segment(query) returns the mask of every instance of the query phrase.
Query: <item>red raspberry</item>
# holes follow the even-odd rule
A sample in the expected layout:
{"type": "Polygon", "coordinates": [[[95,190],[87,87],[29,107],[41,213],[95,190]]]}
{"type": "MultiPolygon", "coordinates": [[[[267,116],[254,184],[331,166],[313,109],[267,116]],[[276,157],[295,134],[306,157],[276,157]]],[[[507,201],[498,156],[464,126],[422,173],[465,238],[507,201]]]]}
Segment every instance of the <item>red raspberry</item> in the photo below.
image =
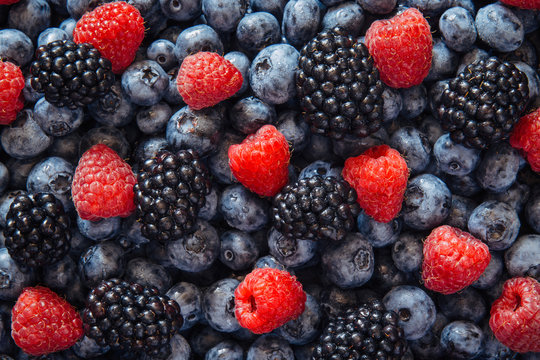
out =
{"type": "Polygon", "coordinates": [[[525,9],[540,9],[540,0],[501,0],[501,2],[507,5],[513,6],[525,9]]]}
{"type": "Polygon", "coordinates": [[[362,154],[356,157],[348,158],[345,163],[342,173],[343,177],[356,191],[358,196],[357,201],[367,214],[377,221],[387,223],[396,217],[400,212],[409,174],[407,164],[398,151],[391,148],[387,145],[379,145],[369,149],[362,154]]]}
{"type": "Polygon", "coordinates": [[[25,85],[25,80],[19,67],[9,62],[4,62],[0,59],[0,124],[7,125],[14,121],[19,111],[23,109],[24,106],[23,101],[22,91],[25,85]]]}
{"type": "Polygon", "coordinates": [[[94,221],[115,216],[128,217],[135,209],[133,187],[136,183],[136,178],[129,164],[124,161],[115,151],[103,144],[96,144],[85,152],[80,159],[73,178],[72,187],[72,196],[77,212],[82,219],[94,221]]]}
{"type": "Polygon", "coordinates": [[[463,289],[471,284],[479,278],[489,264],[491,256],[487,245],[470,234],[457,228],[446,225],[433,229],[429,236],[425,239],[423,251],[422,276],[425,288],[445,294],[451,294],[463,289]]]}
{"type": "Polygon", "coordinates": [[[27,354],[38,356],[51,353],[69,348],[83,336],[82,320],[76,310],[66,300],[47,288],[38,286],[24,288],[12,310],[11,335],[17,345],[27,354]]]}
{"type": "Polygon", "coordinates": [[[430,26],[418,9],[410,8],[388,20],[379,20],[372,23],[365,34],[365,43],[379,71],[381,80],[391,87],[398,88],[406,88],[420,84],[427,75],[431,66],[433,44],[430,26]]]}
{"type": "Polygon", "coordinates": [[[502,294],[498,299],[494,301],[491,308],[489,324],[496,338],[504,345],[508,347],[513,351],[522,353],[529,352],[540,352],[540,283],[535,279],[528,277],[518,277],[507,280],[503,286],[502,294]]]}
{"type": "Polygon", "coordinates": [[[121,73],[133,62],[136,53],[144,37],[144,20],[137,9],[123,1],[118,1],[104,4],[85,14],[81,18],[77,23],[73,33],[73,38],[76,43],[89,43],[99,50],[102,56],[111,61],[112,67],[112,71],[117,74],[121,73]]]}
{"type": "Polygon", "coordinates": [[[230,146],[228,151],[229,163],[231,170],[233,174],[239,182],[252,191],[263,196],[274,196],[288,183],[288,166],[290,159],[290,153],[289,146],[285,137],[273,125],[265,125],[254,134],[249,135],[241,144],[230,146]]]}
{"type": "Polygon", "coordinates": [[[515,126],[511,134],[509,141],[512,146],[517,149],[522,149],[533,171],[540,172],[540,107],[534,111],[522,117],[515,126]]]}
{"type": "Polygon", "coordinates": [[[235,94],[241,87],[243,80],[242,74],[231,62],[218,54],[213,52],[201,52],[187,56],[183,61],[179,70],[177,78],[177,88],[185,103],[195,110],[199,110],[203,108],[213,106],[235,94]]]}
{"type": "Polygon", "coordinates": [[[305,306],[306,296],[301,283],[297,281],[295,276],[293,276],[286,271],[266,267],[268,268],[258,268],[249,273],[245,278],[238,286],[235,291],[235,315],[241,326],[257,334],[267,333],[298,317],[303,313],[305,306]]]}
{"type": "Polygon", "coordinates": [[[17,3],[20,0],[0,0],[0,5],[9,5],[17,3]]]}

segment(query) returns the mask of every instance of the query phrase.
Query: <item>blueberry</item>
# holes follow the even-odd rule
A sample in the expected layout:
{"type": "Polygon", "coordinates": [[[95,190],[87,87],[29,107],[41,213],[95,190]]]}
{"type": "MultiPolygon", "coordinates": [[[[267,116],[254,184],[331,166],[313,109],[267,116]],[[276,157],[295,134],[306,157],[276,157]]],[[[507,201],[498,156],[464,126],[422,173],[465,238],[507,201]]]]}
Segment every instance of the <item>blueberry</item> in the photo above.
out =
{"type": "Polygon", "coordinates": [[[364,12],[361,6],[357,2],[347,1],[329,8],[324,15],[322,22],[322,29],[332,29],[338,26],[346,30],[347,33],[354,37],[359,35],[364,21],[364,12]]]}
{"type": "MultiPolygon", "coordinates": [[[[178,65],[178,61],[174,53],[175,44],[168,40],[162,39],[158,39],[150,44],[146,51],[147,59],[155,61],[162,67],[163,70],[168,71],[174,67],[178,65]]],[[[176,3],[180,3],[177,0],[176,3]]]]}
{"type": "Polygon", "coordinates": [[[216,31],[212,27],[202,24],[186,28],[179,34],[175,44],[174,52],[180,65],[186,56],[202,51],[215,52],[221,54],[223,53],[224,48],[220,38],[216,31]]]}
{"type": "Polygon", "coordinates": [[[387,292],[394,287],[411,283],[413,274],[404,272],[398,269],[395,265],[392,256],[390,247],[375,248],[375,265],[373,275],[368,284],[370,288],[375,290],[381,295],[387,292]]]}
{"type": "Polygon", "coordinates": [[[443,133],[441,123],[432,116],[429,115],[424,117],[418,127],[418,128],[427,138],[430,144],[433,145],[443,133]]]}
{"type": "Polygon", "coordinates": [[[333,177],[337,179],[343,179],[341,174],[342,168],[338,168],[334,167],[331,163],[318,160],[311,163],[302,169],[298,177],[299,181],[301,179],[313,177],[314,176],[333,177]]]}
{"type": "Polygon", "coordinates": [[[246,12],[248,5],[248,0],[202,0],[202,11],[208,24],[217,31],[222,33],[233,32],[240,21],[246,12]]]}
{"type": "Polygon", "coordinates": [[[18,160],[20,159],[9,158],[5,165],[7,166],[10,176],[8,188],[19,189],[24,189],[26,186],[28,176],[31,170],[41,159],[41,157],[33,157],[35,158],[26,159],[18,160]]]}
{"type": "Polygon", "coordinates": [[[3,194],[7,187],[9,183],[10,177],[9,170],[4,163],[0,162],[0,194],[3,194]]]}
{"type": "Polygon", "coordinates": [[[231,278],[225,278],[213,284],[205,290],[203,297],[202,306],[204,315],[210,326],[219,331],[224,332],[230,332],[238,330],[241,326],[235,316],[235,304],[234,291],[240,283],[238,280],[231,278]]]}
{"type": "Polygon", "coordinates": [[[285,265],[281,263],[274,257],[270,255],[266,255],[258,259],[255,263],[253,269],[259,268],[263,268],[268,267],[278,269],[280,270],[287,271],[292,274],[294,274],[294,271],[290,271],[285,265]]]}
{"type": "Polygon", "coordinates": [[[109,92],[92,103],[88,107],[88,112],[95,120],[104,125],[116,126],[120,127],[126,125],[131,122],[135,113],[136,105],[131,103],[126,94],[122,91],[122,87],[120,81],[116,81],[112,86],[109,92]]]}
{"type": "Polygon", "coordinates": [[[489,58],[489,53],[485,50],[477,47],[473,47],[473,49],[463,55],[456,71],[456,73],[459,73],[463,71],[466,66],[475,62],[476,61],[483,60],[489,58]]]}
{"type": "Polygon", "coordinates": [[[60,29],[65,31],[68,36],[68,38],[72,40],[73,38],[73,32],[76,26],[77,21],[75,19],[71,18],[68,18],[66,19],[60,23],[59,27],[60,29]]]}
{"type": "Polygon", "coordinates": [[[259,52],[251,64],[249,72],[250,85],[256,96],[260,99],[270,104],[282,104],[292,99],[295,95],[295,72],[296,72],[299,53],[295,48],[287,44],[275,44],[267,47],[259,52]]]}
{"type": "Polygon", "coordinates": [[[360,233],[349,233],[342,241],[329,244],[322,253],[321,260],[321,266],[324,273],[332,283],[343,288],[359,287],[368,281],[372,276],[374,269],[374,254],[372,246],[360,233]]]}
{"type": "Polygon", "coordinates": [[[502,256],[499,252],[491,252],[491,258],[489,263],[487,267],[482,274],[471,286],[478,289],[487,289],[493,287],[499,279],[500,279],[504,269],[504,264],[502,256]]]}
{"type": "Polygon", "coordinates": [[[113,238],[118,235],[121,230],[121,221],[119,217],[104,218],[97,221],[84,220],[77,216],[77,224],[78,228],[82,235],[95,241],[100,241],[109,240],[113,238]]]}
{"type": "Polygon", "coordinates": [[[358,2],[362,8],[369,12],[373,14],[387,14],[391,12],[396,6],[397,0],[358,0],[358,2]]]}
{"type": "Polygon", "coordinates": [[[134,258],[127,263],[125,271],[125,279],[132,282],[135,282],[144,286],[155,286],[160,292],[164,292],[171,287],[171,277],[165,268],[158,264],[149,261],[143,258],[134,258]]]}
{"type": "Polygon", "coordinates": [[[478,33],[479,38],[493,48],[502,52],[507,52],[515,50],[522,44],[524,37],[524,30],[523,25],[520,20],[510,9],[499,4],[489,4],[479,9],[476,16],[475,23],[478,33]]]}
{"type": "Polygon", "coordinates": [[[528,81],[529,93],[529,99],[538,99],[538,95],[540,94],[540,79],[534,68],[536,68],[536,64],[533,69],[533,67],[526,63],[521,61],[517,61],[512,63],[527,76],[528,81]]]}
{"type": "Polygon", "coordinates": [[[402,228],[402,222],[400,218],[396,218],[387,223],[377,222],[363,211],[362,211],[357,219],[357,223],[358,231],[370,242],[373,247],[377,248],[387,246],[392,244],[397,240],[402,228]]]}
{"type": "Polygon", "coordinates": [[[309,294],[306,294],[305,310],[303,312],[299,317],[286,323],[280,327],[276,329],[275,333],[292,345],[304,345],[314,340],[319,334],[319,326],[321,322],[322,312],[319,304],[315,298],[309,294]]]}
{"type": "Polygon", "coordinates": [[[222,139],[219,143],[215,152],[208,157],[208,167],[215,180],[224,184],[232,184],[236,182],[229,165],[228,150],[230,145],[239,144],[243,141],[243,137],[235,133],[230,132],[226,132],[222,135],[222,139]]]}
{"type": "Polygon", "coordinates": [[[244,360],[244,352],[242,348],[236,341],[230,340],[226,340],[219,343],[210,349],[205,355],[205,360],[212,360],[216,359],[223,360],[244,360]]]}
{"type": "Polygon", "coordinates": [[[202,309],[202,298],[203,296],[201,290],[194,284],[186,282],[178,282],[167,291],[166,294],[170,298],[176,301],[180,307],[180,311],[184,321],[181,328],[179,330],[181,331],[189,329],[199,322],[204,316],[202,309]]]}
{"type": "Polygon", "coordinates": [[[456,6],[448,9],[443,13],[439,20],[439,29],[446,45],[450,48],[456,51],[462,52],[470,50],[476,41],[477,33],[473,16],[469,11],[462,7],[456,6]]]}
{"type": "Polygon", "coordinates": [[[240,47],[248,53],[253,54],[257,53],[269,45],[279,43],[281,39],[281,34],[279,22],[277,20],[272,14],[265,12],[252,12],[254,13],[247,14],[241,19],[236,28],[236,38],[240,47]]]}
{"type": "Polygon", "coordinates": [[[168,122],[172,114],[172,110],[170,106],[165,102],[162,101],[149,107],[142,109],[138,111],[135,118],[138,127],[144,134],[151,135],[156,135],[160,133],[165,129],[168,122]]]}
{"type": "Polygon", "coordinates": [[[229,230],[220,235],[221,248],[220,253],[220,258],[221,262],[233,270],[243,270],[252,266],[259,256],[259,250],[252,237],[249,233],[236,230],[229,230]]]}
{"type": "Polygon", "coordinates": [[[159,2],[161,6],[162,12],[164,15],[173,20],[180,21],[190,21],[195,19],[199,17],[202,13],[202,0],[160,0],[159,2]]]}
{"type": "Polygon", "coordinates": [[[271,334],[267,334],[259,337],[256,341],[252,343],[248,350],[246,360],[294,360],[294,354],[292,348],[286,340],[276,335],[271,334]]]}
{"type": "Polygon", "coordinates": [[[482,189],[479,184],[474,173],[463,176],[454,176],[450,175],[446,177],[446,184],[453,194],[465,196],[472,196],[476,195],[482,191],[482,189]]]}
{"type": "Polygon", "coordinates": [[[404,272],[413,272],[419,270],[421,266],[423,257],[423,242],[422,244],[423,237],[421,234],[406,232],[400,234],[398,239],[392,246],[392,257],[395,267],[404,272]]]}
{"type": "Polygon", "coordinates": [[[448,133],[447,133],[438,138],[433,148],[433,153],[437,161],[437,164],[441,171],[451,175],[462,176],[469,174],[476,168],[480,160],[480,150],[469,148],[453,141],[448,133]]]}
{"type": "Polygon", "coordinates": [[[267,103],[254,96],[251,96],[241,99],[232,106],[229,111],[229,117],[232,127],[246,135],[254,133],[261,127],[268,124],[275,125],[277,121],[277,115],[274,106],[267,103]]]}
{"type": "Polygon", "coordinates": [[[397,89],[393,89],[389,87],[385,87],[382,96],[384,101],[383,104],[383,119],[386,123],[396,119],[401,111],[403,106],[403,100],[400,91],[397,89]]]}
{"type": "Polygon", "coordinates": [[[44,152],[52,144],[52,138],[45,133],[43,131],[34,118],[33,110],[28,109],[23,109],[17,116],[16,120],[11,123],[9,127],[4,127],[1,133],[0,140],[2,147],[7,154],[16,159],[26,159],[35,157],[44,152]]]}
{"type": "Polygon", "coordinates": [[[286,4],[283,15],[282,28],[282,32],[284,36],[290,44],[296,47],[301,47],[316,35],[322,16],[322,12],[317,0],[291,0],[286,4]]]}
{"type": "Polygon", "coordinates": [[[458,65],[459,59],[458,53],[451,48],[444,42],[438,39],[437,38],[434,42],[432,53],[432,61],[430,70],[426,78],[425,77],[426,81],[430,81],[444,79],[450,77],[455,71],[458,65]]]}
{"type": "Polygon", "coordinates": [[[152,137],[140,142],[134,152],[134,157],[135,163],[139,163],[144,160],[148,158],[154,157],[160,150],[164,150],[167,148],[168,144],[164,137],[152,137]]]}
{"type": "Polygon", "coordinates": [[[417,174],[422,172],[429,165],[432,149],[427,136],[422,132],[411,126],[406,126],[400,128],[394,132],[390,138],[389,145],[394,149],[398,150],[407,163],[407,166],[411,174],[417,174]]]}
{"type": "Polygon", "coordinates": [[[422,113],[426,108],[428,103],[427,92],[426,87],[422,84],[408,88],[400,89],[400,93],[402,98],[402,107],[400,113],[401,117],[408,119],[412,119],[416,117],[422,113]]]}
{"type": "Polygon", "coordinates": [[[535,188],[532,195],[528,200],[525,209],[525,217],[529,225],[538,233],[540,233],[540,188],[535,188]]]}
{"type": "Polygon", "coordinates": [[[58,137],[60,136],[64,136],[74,131],[83,123],[84,117],[83,110],[80,108],[70,109],[67,107],[57,107],[48,102],[43,96],[37,102],[34,107],[34,119],[47,135],[58,137]]]}
{"type": "Polygon", "coordinates": [[[518,150],[512,147],[508,143],[504,142],[488,148],[485,153],[476,171],[476,177],[481,187],[486,190],[497,193],[505,191],[513,184],[516,179],[519,168],[520,160],[520,156],[518,150]]]}
{"type": "Polygon", "coordinates": [[[169,84],[164,94],[163,99],[171,105],[177,106],[175,105],[181,106],[185,105],[183,99],[178,90],[177,83],[177,76],[179,67],[175,67],[168,71],[169,84]]]}
{"type": "Polygon", "coordinates": [[[377,145],[388,144],[389,137],[387,132],[383,127],[376,132],[366,137],[360,138],[348,134],[343,138],[339,140],[332,140],[333,149],[333,153],[344,159],[359,155],[370,148],[377,145]]]}
{"type": "Polygon", "coordinates": [[[450,0],[450,8],[453,7],[461,7],[465,9],[471,13],[472,15],[476,14],[475,5],[472,0],[450,0]]]}
{"type": "Polygon", "coordinates": [[[242,76],[243,80],[241,88],[236,92],[235,96],[239,95],[243,93],[248,89],[249,85],[249,74],[250,60],[247,55],[242,52],[238,51],[232,51],[224,55],[224,58],[232,63],[240,72],[242,76]]]}
{"type": "Polygon", "coordinates": [[[82,156],[83,153],[94,145],[102,143],[114,150],[121,158],[127,158],[131,152],[130,148],[130,144],[121,130],[111,126],[102,126],[93,128],[86,132],[81,139],[79,147],[79,152],[82,156]]]}
{"type": "Polygon", "coordinates": [[[504,255],[506,268],[511,276],[515,277],[520,276],[530,276],[540,281],[540,235],[534,234],[520,236],[508,250],[507,249],[504,255]]]}
{"type": "Polygon", "coordinates": [[[409,341],[409,344],[416,358],[424,360],[433,359],[440,359],[444,357],[444,352],[440,343],[440,335],[443,329],[449,322],[447,318],[440,312],[438,312],[434,323],[430,330],[427,331],[426,334],[417,340],[409,341]]]}
{"type": "Polygon", "coordinates": [[[209,326],[205,326],[194,331],[189,338],[189,343],[192,351],[202,357],[213,347],[223,341],[227,339],[225,334],[216,330],[209,326]]]}
{"type": "Polygon", "coordinates": [[[35,90],[34,89],[31,84],[32,75],[27,75],[25,78],[25,86],[22,91],[25,100],[30,103],[35,103],[40,99],[44,97],[44,93],[40,93],[35,90]]]}
{"type": "Polygon", "coordinates": [[[34,280],[34,274],[32,271],[20,269],[9,254],[7,248],[0,248],[0,300],[11,301],[15,301],[19,296],[24,288],[28,286],[31,286],[34,280]]]}
{"type": "Polygon", "coordinates": [[[430,17],[435,16],[440,14],[447,9],[450,5],[450,0],[406,0],[402,2],[406,6],[410,7],[414,7],[421,11],[424,16],[430,17]]]}
{"type": "Polygon", "coordinates": [[[294,110],[287,110],[280,113],[277,120],[277,128],[285,137],[290,146],[291,150],[295,152],[298,151],[302,151],[306,147],[310,140],[311,133],[308,124],[304,122],[300,114],[294,110]]]}
{"type": "Polygon", "coordinates": [[[414,229],[421,230],[429,230],[441,224],[448,216],[450,211],[452,194],[444,182],[437,177],[431,174],[422,174],[411,179],[408,184],[405,192],[402,210],[403,221],[408,226],[414,229]]]}
{"type": "Polygon", "coordinates": [[[51,27],[53,28],[48,28],[39,34],[37,41],[37,46],[35,47],[41,47],[39,46],[45,45],[57,40],[66,40],[70,39],[70,36],[63,29],[59,28],[51,27]]]}
{"type": "Polygon", "coordinates": [[[416,340],[422,337],[434,324],[436,317],[436,309],[433,301],[423,290],[418,287],[408,285],[396,286],[386,294],[383,299],[386,309],[396,312],[399,318],[398,324],[404,329],[404,335],[407,340],[416,340]]]}
{"type": "Polygon", "coordinates": [[[138,105],[149,106],[153,105],[159,102],[163,96],[168,86],[168,76],[161,66],[156,61],[150,60],[144,60],[132,64],[123,72],[121,80],[122,88],[128,99],[133,103],[138,105]]]}
{"type": "Polygon", "coordinates": [[[262,229],[268,223],[269,217],[269,206],[268,202],[259,197],[241,185],[231,185],[225,188],[219,201],[219,210],[228,225],[236,229],[247,232],[252,232],[262,229]]]}
{"type": "Polygon", "coordinates": [[[171,355],[166,359],[171,360],[176,360],[191,359],[191,351],[192,351],[188,342],[181,334],[177,333],[170,339],[171,355]]]}
{"type": "Polygon", "coordinates": [[[480,292],[472,287],[467,287],[461,291],[450,295],[439,295],[438,300],[438,305],[442,313],[450,320],[465,320],[478,323],[483,319],[487,312],[486,304],[480,292]]]}
{"type": "Polygon", "coordinates": [[[218,219],[218,204],[220,191],[219,193],[215,184],[213,184],[210,193],[206,195],[205,203],[203,207],[199,210],[198,217],[203,220],[210,221],[218,219]]]}
{"type": "Polygon", "coordinates": [[[125,269],[125,254],[121,247],[113,241],[104,241],[87,248],[80,258],[78,264],[79,275],[83,283],[88,287],[94,287],[102,280],[122,276],[125,269]]]}
{"type": "Polygon", "coordinates": [[[454,359],[473,359],[481,353],[483,349],[484,335],[479,326],[469,321],[458,320],[450,323],[445,326],[441,334],[441,344],[447,355],[454,359]]]}
{"type": "Polygon", "coordinates": [[[507,347],[499,342],[493,333],[489,325],[489,321],[485,321],[481,327],[484,334],[484,339],[485,341],[483,351],[481,355],[481,360],[494,360],[505,359],[515,357],[515,353],[507,347]]]}
{"type": "Polygon", "coordinates": [[[17,29],[22,31],[31,39],[35,42],[40,33],[49,27],[51,20],[51,9],[49,3],[45,0],[20,0],[9,9],[8,26],[13,29],[17,29]]]}
{"type": "Polygon", "coordinates": [[[65,290],[74,284],[76,277],[78,277],[77,270],[77,265],[71,257],[67,256],[54,263],[46,266],[42,268],[42,273],[41,273],[44,285],[56,291],[65,290]]]}
{"type": "Polygon", "coordinates": [[[468,229],[467,225],[471,214],[472,214],[474,209],[477,207],[477,203],[473,199],[459,195],[452,194],[452,200],[451,207],[449,215],[445,221],[445,224],[467,231],[468,229]]]}
{"type": "Polygon", "coordinates": [[[272,228],[268,234],[268,245],[270,254],[276,258],[281,263],[287,267],[295,268],[303,266],[313,259],[316,254],[318,247],[318,242],[304,239],[288,238],[284,236],[276,230],[272,228]]]}
{"type": "Polygon", "coordinates": [[[332,142],[330,138],[319,134],[312,133],[310,137],[310,141],[307,145],[305,149],[300,153],[305,160],[313,162],[319,160],[324,161],[332,161],[337,159],[337,155],[333,153],[333,147],[332,142]]]}
{"type": "Polygon", "coordinates": [[[288,0],[250,0],[250,3],[252,11],[267,12],[275,16],[278,21],[282,21],[283,13],[286,3],[287,5],[288,0]]]}
{"type": "Polygon", "coordinates": [[[34,53],[34,47],[31,39],[26,34],[19,30],[15,29],[2,29],[0,32],[0,58],[12,62],[20,67],[27,65],[32,60],[34,53]]]}

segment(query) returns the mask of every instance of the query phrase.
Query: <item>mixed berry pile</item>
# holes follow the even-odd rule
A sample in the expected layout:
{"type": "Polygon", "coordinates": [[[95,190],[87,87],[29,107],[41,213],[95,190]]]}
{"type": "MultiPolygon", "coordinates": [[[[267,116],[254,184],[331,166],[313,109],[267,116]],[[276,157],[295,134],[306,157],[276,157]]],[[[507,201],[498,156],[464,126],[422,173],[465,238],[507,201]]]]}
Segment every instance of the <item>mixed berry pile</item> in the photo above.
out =
{"type": "Polygon", "coordinates": [[[451,359],[540,359],[540,31],[540,1],[406,0],[0,0],[0,337],[0,359],[230,360],[451,359]]]}

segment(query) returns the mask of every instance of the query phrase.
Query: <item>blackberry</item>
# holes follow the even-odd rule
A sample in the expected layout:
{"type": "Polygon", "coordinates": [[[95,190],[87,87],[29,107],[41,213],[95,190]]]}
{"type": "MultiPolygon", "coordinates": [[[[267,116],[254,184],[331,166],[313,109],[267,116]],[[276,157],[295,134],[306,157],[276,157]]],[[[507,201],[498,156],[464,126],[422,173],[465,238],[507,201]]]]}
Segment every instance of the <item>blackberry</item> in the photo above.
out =
{"type": "Polygon", "coordinates": [[[494,143],[507,138],[524,110],[528,101],[529,91],[527,76],[511,63],[503,61],[494,56],[484,60],[480,60],[468,65],[455,78],[451,79],[439,99],[435,99],[435,113],[441,122],[443,129],[449,132],[452,140],[471,148],[483,149],[494,143]]]}
{"type": "Polygon", "coordinates": [[[327,359],[337,360],[342,359],[385,359],[389,360],[401,359],[407,348],[407,343],[404,337],[403,329],[398,326],[398,315],[392,311],[386,311],[381,301],[373,300],[367,304],[347,310],[341,314],[330,317],[327,325],[324,329],[313,351],[312,360],[327,359]]]}
{"type": "Polygon", "coordinates": [[[149,356],[159,354],[161,348],[167,346],[171,338],[182,325],[183,320],[178,303],[165,295],[161,295],[156,287],[143,286],[139,284],[113,278],[103,281],[89,292],[85,309],[82,314],[83,325],[86,335],[94,340],[101,346],[110,346],[115,349],[145,351],[149,356]]]}
{"type": "Polygon", "coordinates": [[[134,186],[135,202],[139,220],[142,224],[142,234],[148,238],[158,240],[163,242],[178,239],[194,231],[194,226],[200,209],[205,205],[206,197],[210,192],[211,186],[208,170],[200,160],[195,152],[191,150],[181,150],[175,154],[167,150],[162,150],[154,157],[144,161],[138,174],[138,183],[134,186]]]}
{"type": "Polygon", "coordinates": [[[348,232],[353,230],[356,224],[356,219],[360,211],[356,192],[347,182],[331,177],[323,177],[316,175],[312,177],[302,179],[292,185],[286,185],[279,194],[274,197],[272,211],[273,215],[274,227],[285,236],[300,239],[322,239],[341,240],[348,232]]]}
{"type": "Polygon", "coordinates": [[[6,224],[3,231],[5,239],[5,245],[10,255],[20,266],[37,267],[54,263],[63,258],[70,249],[71,234],[69,228],[69,219],[60,200],[50,193],[21,194],[15,198],[11,204],[6,216],[6,224]]]}
{"type": "Polygon", "coordinates": [[[366,46],[346,33],[344,29],[337,27],[322,32],[304,46],[299,56],[299,69],[296,80],[297,93],[303,113],[304,118],[310,125],[314,133],[326,135],[335,139],[341,139],[346,134],[351,134],[361,137],[365,137],[379,130],[382,125],[383,100],[382,95],[384,87],[377,70],[366,46]]]}
{"type": "Polygon", "coordinates": [[[39,47],[36,52],[36,59],[30,66],[31,76],[31,85],[34,90],[44,94],[45,99],[50,103],[58,107],[68,107],[73,109],[87,105],[108,92],[115,80],[110,61],[102,57],[99,51],[90,44],[84,43],[78,44],[70,40],[58,40],[39,47]]]}

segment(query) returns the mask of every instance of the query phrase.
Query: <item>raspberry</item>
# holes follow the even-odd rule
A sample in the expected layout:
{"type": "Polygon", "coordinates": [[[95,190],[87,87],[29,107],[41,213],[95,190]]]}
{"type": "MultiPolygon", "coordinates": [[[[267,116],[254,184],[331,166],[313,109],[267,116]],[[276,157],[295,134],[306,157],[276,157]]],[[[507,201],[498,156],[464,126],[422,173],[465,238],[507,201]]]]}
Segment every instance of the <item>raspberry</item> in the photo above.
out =
{"type": "Polygon", "coordinates": [[[0,0],[0,5],[9,5],[17,3],[20,0],[0,0]]]}
{"type": "Polygon", "coordinates": [[[239,70],[229,61],[218,54],[213,52],[199,52],[195,54],[187,56],[182,63],[177,76],[177,88],[185,103],[195,110],[199,110],[203,108],[213,106],[235,94],[242,87],[243,77],[239,70]]]}
{"type": "Polygon", "coordinates": [[[25,85],[25,80],[19,67],[9,62],[5,62],[0,59],[0,124],[7,125],[14,121],[19,111],[23,109],[24,105],[23,101],[22,90],[25,85]]]}
{"type": "Polygon", "coordinates": [[[274,196],[288,183],[288,166],[290,159],[290,153],[289,146],[285,137],[273,125],[265,125],[254,134],[249,135],[241,144],[230,146],[228,151],[229,163],[232,172],[236,179],[246,187],[257,194],[264,196],[274,196]]]}
{"type": "Polygon", "coordinates": [[[85,14],[77,23],[73,33],[73,40],[77,43],[89,43],[99,50],[102,56],[111,61],[113,73],[119,74],[133,62],[136,52],[144,37],[144,21],[139,11],[134,7],[122,1],[118,1],[104,4],[85,14]]]}
{"type": "Polygon", "coordinates": [[[94,221],[104,218],[119,216],[127,218],[135,209],[133,187],[136,183],[136,179],[129,164],[124,161],[115,151],[103,144],[98,144],[93,146],[83,154],[75,171],[72,184],[72,196],[77,212],[82,219],[94,221]]]}
{"type": "Polygon", "coordinates": [[[425,239],[423,251],[422,276],[425,288],[445,294],[451,294],[463,289],[478,279],[490,262],[491,256],[489,252],[488,246],[468,233],[459,229],[447,225],[443,225],[433,229],[429,236],[425,239]]]}
{"type": "Polygon", "coordinates": [[[522,149],[533,171],[540,172],[540,107],[534,111],[522,117],[515,126],[509,140],[512,146],[517,149],[522,149]]]}
{"type": "Polygon", "coordinates": [[[382,81],[393,88],[406,88],[420,84],[427,75],[431,66],[433,43],[430,26],[418,9],[410,8],[390,19],[374,21],[365,34],[365,43],[374,60],[382,81]]]}
{"type": "Polygon", "coordinates": [[[83,335],[82,319],[72,305],[48,288],[39,286],[24,288],[12,310],[11,334],[16,344],[27,354],[37,356],[51,353],[69,348],[83,335]]]}
{"type": "Polygon", "coordinates": [[[501,296],[493,302],[490,313],[490,317],[489,324],[496,338],[504,345],[514,351],[522,353],[529,352],[540,352],[540,283],[535,279],[528,277],[517,277],[508,280],[504,283],[501,296]]]}
{"type": "Polygon", "coordinates": [[[349,158],[345,161],[345,165],[342,172],[343,177],[356,191],[358,196],[357,201],[367,214],[377,221],[386,223],[389,222],[397,216],[401,209],[404,193],[406,189],[409,173],[407,165],[405,161],[397,150],[391,148],[387,145],[379,145],[369,149],[362,154],[356,157],[349,158]]]}
{"type": "Polygon", "coordinates": [[[540,0],[501,0],[501,2],[507,5],[513,6],[525,9],[540,9],[540,0]]]}
{"type": "Polygon", "coordinates": [[[257,334],[267,333],[281,326],[291,320],[295,319],[303,313],[305,307],[306,295],[302,288],[301,283],[297,281],[295,276],[293,276],[286,271],[267,267],[265,268],[258,268],[249,273],[245,278],[238,286],[235,291],[235,315],[241,326],[257,334]]]}

